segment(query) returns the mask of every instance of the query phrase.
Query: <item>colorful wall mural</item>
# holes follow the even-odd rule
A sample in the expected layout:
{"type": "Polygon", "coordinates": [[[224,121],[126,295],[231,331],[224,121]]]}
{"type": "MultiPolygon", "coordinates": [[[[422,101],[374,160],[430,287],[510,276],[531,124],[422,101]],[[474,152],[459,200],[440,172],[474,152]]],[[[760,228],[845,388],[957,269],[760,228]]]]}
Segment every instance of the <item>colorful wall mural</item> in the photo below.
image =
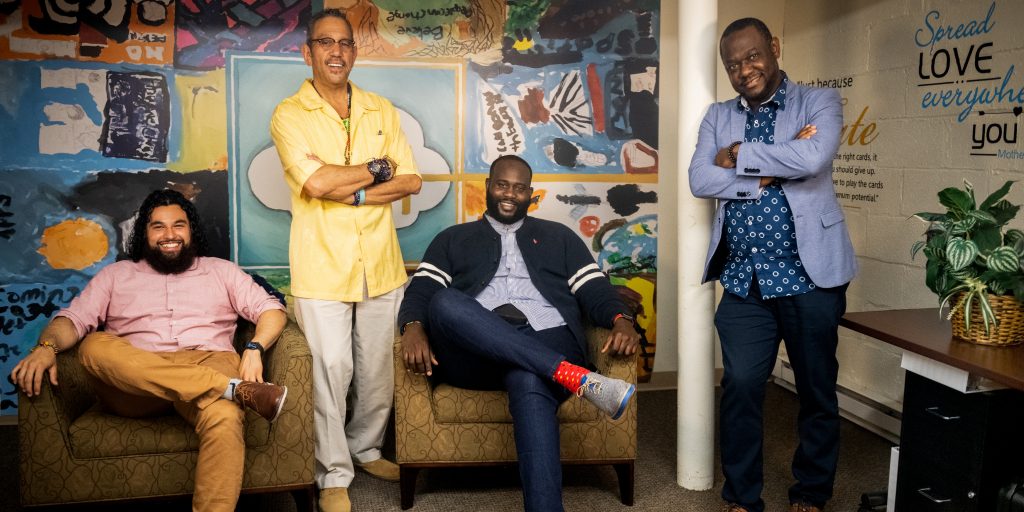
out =
{"type": "Polygon", "coordinates": [[[287,291],[288,201],[279,162],[267,129],[272,108],[310,74],[299,53],[310,14],[326,6],[348,9],[360,53],[352,79],[361,86],[390,98],[397,107],[425,181],[421,194],[393,205],[406,263],[414,265],[436,233],[449,225],[477,218],[484,211],[483,183],[490,160],[501,154],[520,154],[536,168],[533,215],[562,222],[577,231],[626,299],[636,307],[645,338],[642,374],[653,368],[657,258],[658,108],[658,2],[653,0],[542,0],[512,3],[498,0],[93,0],[80,2],[0,0],[0,265],[0,415],[17,414],[17,393],[7,378],[14,364],[30,350],[45,323],[75,296],[99,269],[119,258],[138,203],[151,189],[171,187],[193,199],[204,217],[215,255],[232,259],[287,291]]]}

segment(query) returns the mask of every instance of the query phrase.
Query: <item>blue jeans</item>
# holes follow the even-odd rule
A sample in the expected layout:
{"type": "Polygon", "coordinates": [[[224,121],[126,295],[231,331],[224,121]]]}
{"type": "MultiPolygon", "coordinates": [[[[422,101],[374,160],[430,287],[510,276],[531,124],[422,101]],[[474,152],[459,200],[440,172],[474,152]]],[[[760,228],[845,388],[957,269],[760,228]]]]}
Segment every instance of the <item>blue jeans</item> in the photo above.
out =
{"type": "Polygon", "coordinates": [[[439,364],[434,369],[433,378],[460,388],[483,390],[505,390],[508,394],[526,511],[546,512],[563,510],[561,492],[562,477],[559,452],[558,407],[570,394],[551,379],[554,371],[563,360],[582,366],[585,359],[569,328],[565,326],[535,331],[528,325],[513,326],[482,306],[473,298],[457,290],[447,289],[436,293],[430,302],[428,332],[432,350],[439,364]]]}
{"type": "Polygon", "coordinates": [[[792,460],[792,472],[797,481],[789,490],[790,502],[803,501],[821,508],[831,498],[838,459],[840,421],[836,394],[838,323],[846,308],[846,285],[834,288],[817,288],[801,295],[763,300],[755,281],[746,299],[726,291],[716,313],[715,322],[721,341],[724,369],[720,415],[720,436],[722,465],[725,479],[722,495],[726,501],[740,504],[752,512],[762,512],[765,507],[760,495],[763,487],[763,406],[767,381],[775,364],[780,340],[784,340],[795,377],[800,405],[798,420],[799,445],[792,460]]]}

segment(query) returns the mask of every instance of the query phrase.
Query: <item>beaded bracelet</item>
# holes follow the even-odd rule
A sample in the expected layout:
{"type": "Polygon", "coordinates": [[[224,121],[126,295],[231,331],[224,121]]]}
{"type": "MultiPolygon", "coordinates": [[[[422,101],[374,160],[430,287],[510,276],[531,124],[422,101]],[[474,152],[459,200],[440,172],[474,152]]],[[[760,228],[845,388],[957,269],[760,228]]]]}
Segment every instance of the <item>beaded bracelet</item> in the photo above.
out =
{"type": "Polygon", "coordinates": [[[33,347],[31,351],[34,351],[39,348],[46,347],[52,349],[55,355],[60,353],[60,351],[56,344],[48,340],[41,341],[34,347],[33,347]]]}

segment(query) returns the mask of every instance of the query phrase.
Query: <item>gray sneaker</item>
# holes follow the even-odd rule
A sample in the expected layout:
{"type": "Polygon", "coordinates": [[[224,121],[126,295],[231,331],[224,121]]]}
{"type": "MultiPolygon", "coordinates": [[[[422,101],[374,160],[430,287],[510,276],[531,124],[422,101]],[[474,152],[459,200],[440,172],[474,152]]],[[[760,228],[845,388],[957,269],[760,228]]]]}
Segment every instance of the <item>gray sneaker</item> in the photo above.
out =
{"type": "Polygon", "coordinates": [[[622,380],[604,376],[595,372],[590,372],[584,377],[584,381],[579,388],[578,395],[588,400],[613,419],[618,419],[626,408],[635,390],[635,385],[622,380]]]}

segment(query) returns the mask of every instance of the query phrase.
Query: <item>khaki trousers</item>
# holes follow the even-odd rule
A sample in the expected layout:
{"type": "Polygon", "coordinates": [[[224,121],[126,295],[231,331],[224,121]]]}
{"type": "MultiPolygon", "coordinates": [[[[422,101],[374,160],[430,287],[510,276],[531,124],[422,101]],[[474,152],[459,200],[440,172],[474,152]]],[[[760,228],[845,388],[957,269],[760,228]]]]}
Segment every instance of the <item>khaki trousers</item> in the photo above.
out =
{"type": "Polygon", "coordinates": [[[306,337],[313,357],[315,452],[315,479],[320,489],[349,486],[354,477],[353,459],[360,464],[381,459],[381,449],[393,402],[394,385],[392,356],[397,313],[405,290],[401,287],[385,294],[355,303],[321,300],[295,297],[295,316],[306,337]]]}
{"type": "Polygon", "coordinates": [[[85,369],[91,375],[99,400],[112,413],[127,417],[143,417],[169,412],[172,408],[194,427],[200,441],[196,468],[193,510],[199,512],[230,512],[234,510],[240,493],[244,463],[243,411],[235,402],[221,399],[231,378],[238,378],[240,358],[237,353],[191,350],[172,352],[151,352],[134,347],[124,338],[98,331],[85,337],[79,348],[79,357],[85,369]]]}

